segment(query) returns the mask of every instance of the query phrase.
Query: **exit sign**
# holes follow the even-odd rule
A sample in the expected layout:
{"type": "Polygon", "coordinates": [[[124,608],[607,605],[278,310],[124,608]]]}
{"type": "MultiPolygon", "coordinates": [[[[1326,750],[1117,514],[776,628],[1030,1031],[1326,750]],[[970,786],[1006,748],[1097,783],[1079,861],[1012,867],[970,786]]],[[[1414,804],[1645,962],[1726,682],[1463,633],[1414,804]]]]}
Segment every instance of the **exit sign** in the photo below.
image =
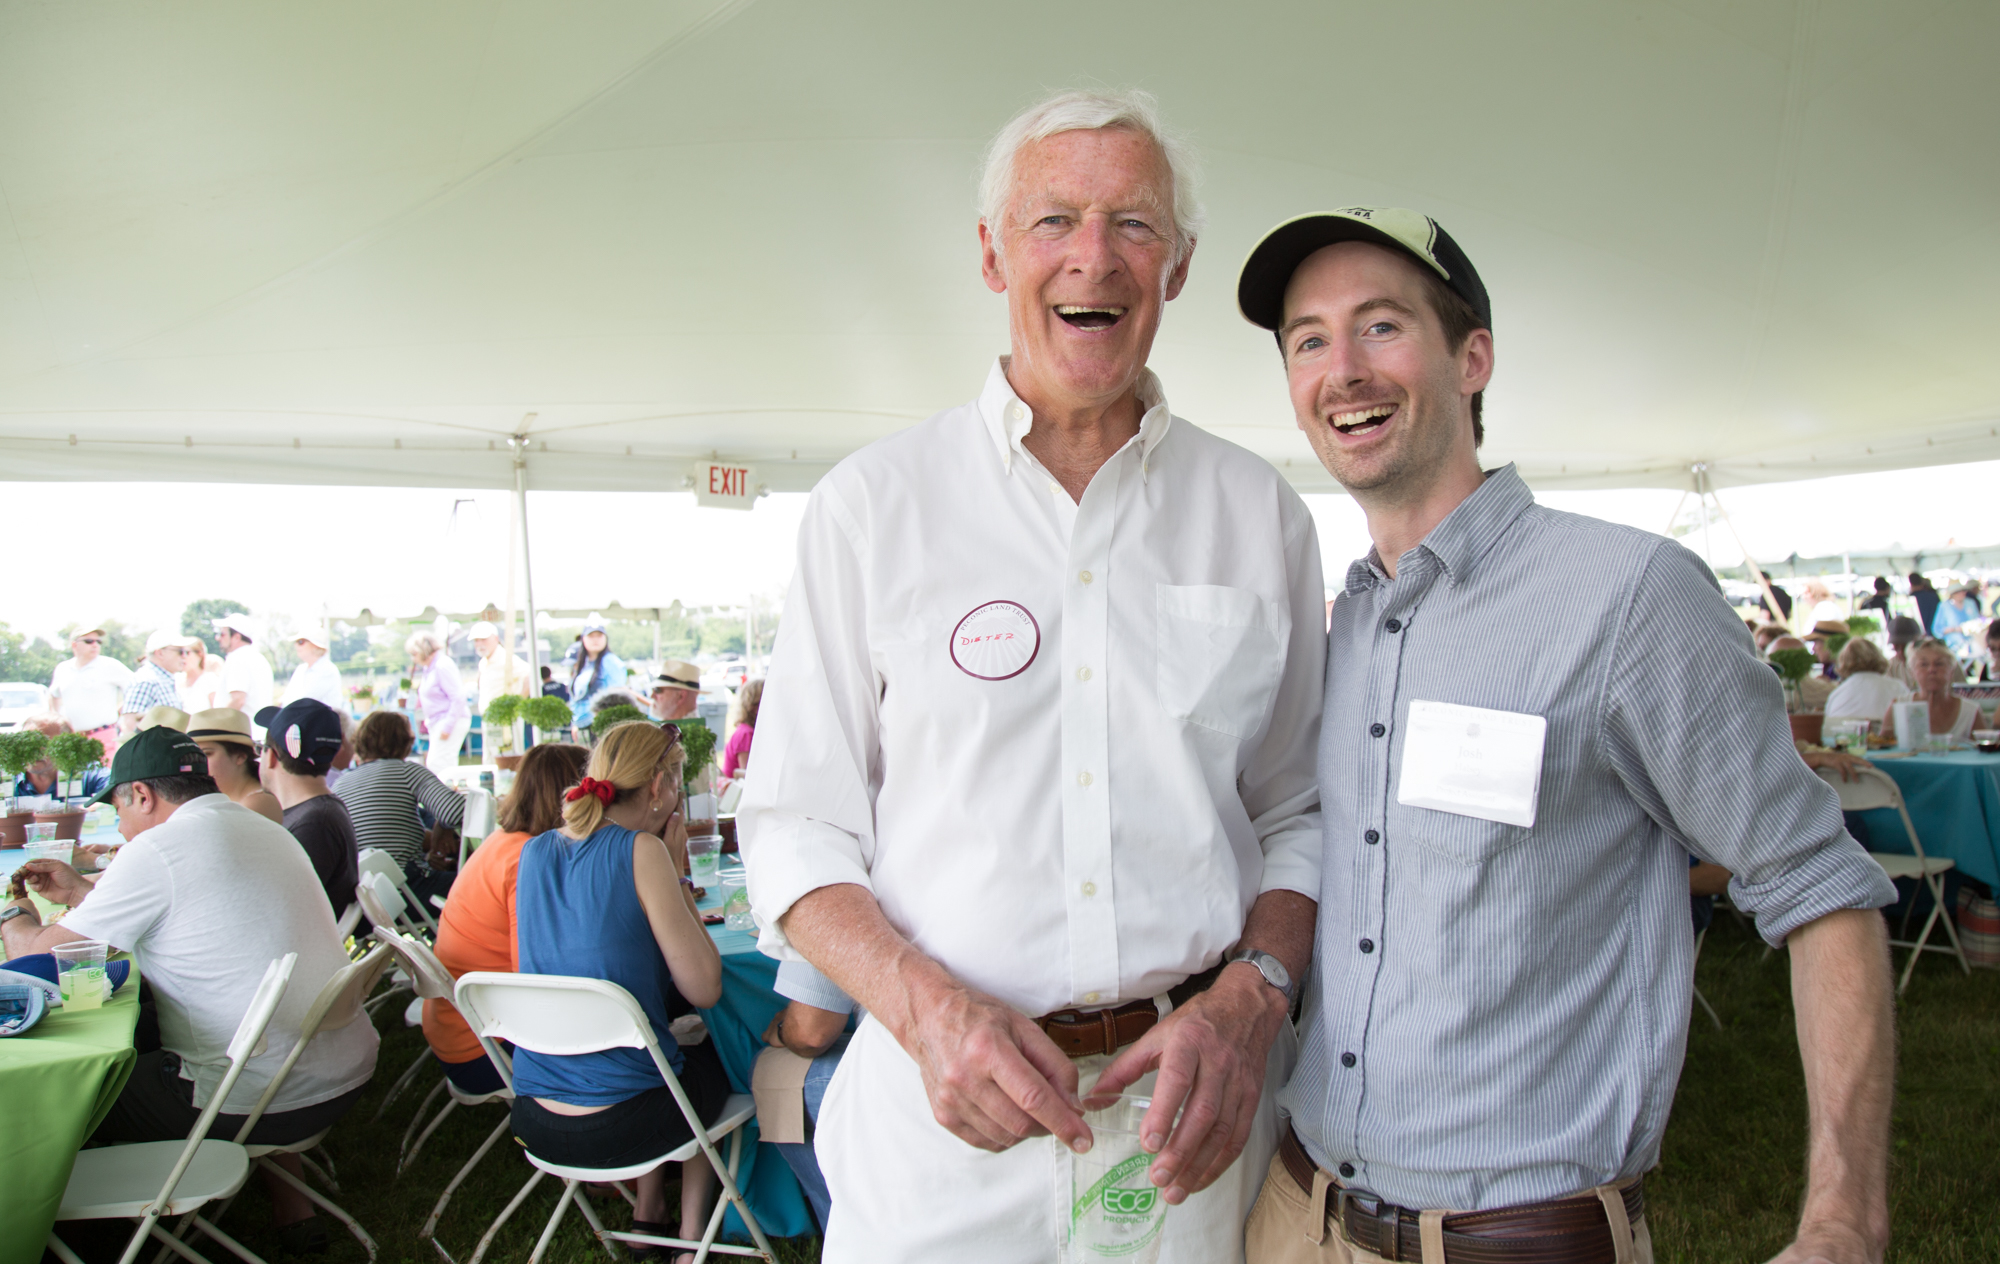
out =
{"type": "Polygon", "coordinates": [[[699,506],[750,510],[759,496],[752,466],[708,460],[695,465],[692,476],[692,486],[699,506]]]}

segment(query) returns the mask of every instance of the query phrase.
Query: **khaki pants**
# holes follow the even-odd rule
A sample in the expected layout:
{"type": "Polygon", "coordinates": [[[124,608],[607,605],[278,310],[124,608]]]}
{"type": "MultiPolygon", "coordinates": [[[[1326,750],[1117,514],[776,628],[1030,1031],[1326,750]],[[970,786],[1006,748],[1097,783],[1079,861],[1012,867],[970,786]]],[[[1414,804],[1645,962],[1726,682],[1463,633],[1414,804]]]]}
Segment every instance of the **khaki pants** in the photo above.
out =
{"type": "MultiPolygon", "coordinates": [[[[1382,1264],[1382,1257],[1353,1244],[1338,1225],[1327,1226],[1324,1208],[1336,1184],[1328,1172],[1318,1171],[1314,1184],[1317,1198],[1300,1189],[1279,1158],[1273,1157],[1261,1192],[1254,1205],[1246,1226],[1246,1264],[1382,1264]]],[[[1632,1225],[1629,1248],[1619,1254],[1619,1264],[1654,1264],[1649,1232],[1642,1217],[1632,1225]]],[[[1447,1212],[1424,1213],[1426,1235],[1421,1264],[1445,1264],[1441,1238],[1433,1237],[1447,1212]]],[[[1613,1187],[1601,1187],[1612,1192],[1613,1201],[1618,1197],[1613,1187]]]]}

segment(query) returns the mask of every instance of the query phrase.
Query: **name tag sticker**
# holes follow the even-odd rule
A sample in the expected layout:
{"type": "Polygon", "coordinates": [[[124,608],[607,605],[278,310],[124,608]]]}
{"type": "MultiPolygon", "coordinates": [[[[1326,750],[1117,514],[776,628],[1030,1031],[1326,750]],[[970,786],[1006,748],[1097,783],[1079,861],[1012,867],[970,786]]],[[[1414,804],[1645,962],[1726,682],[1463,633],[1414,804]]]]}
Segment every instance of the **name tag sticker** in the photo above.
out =
{"type": "Polygon", "coordinates": [[[1404,734],[1397,802],[1526,828],[1535,821],[1546,731],[1545,717],[1431,701],[1411,702],[1404,734]]]}

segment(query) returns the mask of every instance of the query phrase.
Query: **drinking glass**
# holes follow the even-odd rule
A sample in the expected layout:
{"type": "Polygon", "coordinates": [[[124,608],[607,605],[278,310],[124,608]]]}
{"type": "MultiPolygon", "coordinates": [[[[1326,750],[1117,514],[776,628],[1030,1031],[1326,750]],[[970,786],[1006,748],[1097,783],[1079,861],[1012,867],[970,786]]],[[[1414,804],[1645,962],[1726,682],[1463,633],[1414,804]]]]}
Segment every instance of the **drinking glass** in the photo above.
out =
{"type": "Polygon", "coordinates": [[[1151,1264],[1158,1259],[1161,1234],[1168,1205],[1147,1174],[1153,1157],[1140,1146],[1140,1126],[1152,1102],[1147,1097],[1120,1095],[1103,1109],[1085,1112],[1084,1119],[1092,1131],[1093,1144],[1089,1153],[1070,1155],[1071,1175],[1069,1203],[1062,1218],[1066,1227],[1065,1260],[1070,1264],[1115,1260],[1125,1264],[1151,1264]]]}
{"type": "Polygon", "coordinates": [[[743,930],[753,930],[755,926],[746,885],[739,882],[724,883],[725,896],[723,908],[725,923],[730,929],[743,930]]]}
{"type": "Polygon", "coordinates": [[[696,885],[706,888],[714,887],[719,867],[721,839],[719,834],[703,834],[689,837],[687,847],[691,878],[696,885]]]}
{"type": "Polygon", "coordinates": [[[52,950],[59,974],[59,985],[65,1009],[72,1011],[96,1009],[104,1003],[106,988],[106,962],[107,944],[95,941],[76,941],[55,946],[52,950]]]}

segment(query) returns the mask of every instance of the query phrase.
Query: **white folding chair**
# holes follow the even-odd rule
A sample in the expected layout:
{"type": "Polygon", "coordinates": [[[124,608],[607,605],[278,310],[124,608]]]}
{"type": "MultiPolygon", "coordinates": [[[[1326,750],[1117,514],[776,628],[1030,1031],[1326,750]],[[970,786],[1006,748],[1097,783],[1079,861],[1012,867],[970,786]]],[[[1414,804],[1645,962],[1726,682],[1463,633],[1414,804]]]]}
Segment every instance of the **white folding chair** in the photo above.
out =
{"type": "MultiPolygon", "coordinates": [[[[250,1155],[241,1143],[204,1139],[249,1059],[263,1051],[265,1031],[285,993],[297,954],[289,954],[270,963],[228,1047],[229,1068],[184,1142],[165,1141],[101,1147],[79,1151],[55,1219],[59,1221],[128,1218],[138,1223],[118,1263],[132,1264],[150,1237],[198,1264],[207,1264],[205,1258],[157,1225],[161,1216],[185,1216],[250,1264],[263,1264],[262,1260],[198,1213],[208,1202],[233,1196],[248,1178],[250,1155]]],[[[46,1246],[67,1264],[82,1264],[74,1252],[52,1232],[46,1246]]]]}
{"type": "MultiPolygon", "coordinates": [[[[462,1090],[445,1074],[421,1106],[404,1134],[398,1173],[413,1164],[424,1144],[455,1107],[512,1102],[511,1062],[504,1051],[492,1046],[488,1056],[499,1059],[494,1064],[502,1080],[502,1088],[488,1094],[471,1094],[462,1090]],[[449,1094],[444,1106],[411,1145],[410,1137],[439,1091],[449,1094]]],[[[375,935],[394,952],[417,983],[417,992],[421,998],[453,1002],[454,980],[429,947],[415,937],[377,928],[375,935]]],[[[432,1237],[448,1203],[460,1185],[509,1130],[511,1115],[504,1117],[449,1182],[417,1235],[421,1241],[432,1237]]],[[[419,1066],[432,1059],[428,1050],[415,1066],[419,1066]]]]}
{"type": "Polygon", "coordinates": [[[743,1143],[742,1126],[756,1117],[754,1101],[748,1094],[731,1094],[715,1124],[704,1126],[662,1051],[646,1013],[625,989],[605,980],[560,976],[472,972],[457,980],[456,1004],[498,1066],[500,1054],[493,1042],[505,1039],[519,1048],[550,1056],[578,1055],[619,1047],[646,1048],[693,1132],[692,1140],[676,1149],[632,1166],[604,1169],[561,1166],[524,1151],[536,1171],[481,1238],[469,1264],[477,1264],[495,1236],[546,1173],[564,1179],[564,1190],[529,1260],[539,1264],[572,1199],[610,1254],[613,1241],[691,1249],[698,1264],[718,1253],[773,1260],[772,1248],[735,1182],[743,1143]],[[637,1178],[667,1162],[690,1160],[699,1151],[717,1173],[722,1189],[701,1241],[605,1229],[579,1187],[582,1182],[620,1182],[637,1178]],[[756,1246],[744,1247],[715,1242],[727,1206],[734,1205],[756,1246]],[[727,1135],[731,1152],[726,1164],[713,1144],[727,1135]]]}
{"type": "MultiPolygon", "coordinates": [[[[1919,936],[1913,941],[1891,937],[1891,946],[1910,948],[1910,958],[1897,988],[1898,996],[1907,989],[1919,956],[1924,950],[1956,956],[1965,974],[1971,974],[1950,916],[1944,916],[1943,874],[1955,866],[1953,859],[1927,857],[1895,781],[1877,768],[1853,768],[1850,780],[1843,780],[1836,769],[1820,768],[1817,774],[1837,792],[1843,812],[1890,808],[1897,810],[1914,854],[1874,852],[1868,853],[1891,880],[1910,879],[1928,886],[1934,904],[1919,936]],[[1951,948],[1928,945],[1930,934],[1941,918],[1951,948]]],[[[1907,936],[1908,916],[1906,912],[1901,932],[1907,936]]]]}
{"type": "Polygon", "coordinates": [[[412,915],[413,905],[393,882],[379,871],[362,874],[356,889],[356,899],[363,912],[375,926],[385,927],[421,938],[425,936],[425,924],[412,915]]]}
{"type": "Polygon", "coordinates": [[[307,1012],[295,1044],[237,1133],[236,1142],[244,1147],[252,1161],[342,1223],[365,1248],[372,1262],[379,1251],[373,1239],[350,1214],[268,1157],[275,1154],[297,1154],[304,1165],[335,1191],[340,1190],[332,1170],[323,1169],[307,1154],[321,1145],[330,1129],[288,1144],[248,1143],[248,1137],[261,1120],[305,1049],[322,1030],[336,1030],[356,1021],[365,1021],[363,1001],[395,959],[389,949],[378,944],[372,951],[331,975],[307,1012]]]}
{"type": "Polygon", "coordinates": [[[403,899],[407,907],[434,939],[438,925],[410,886],[402,868],[390,853],[378,848],[365,848],[358,853],[358,868],[361,881],[365,883],[369,875],[378,873],[387,878],[403,899]]]}

